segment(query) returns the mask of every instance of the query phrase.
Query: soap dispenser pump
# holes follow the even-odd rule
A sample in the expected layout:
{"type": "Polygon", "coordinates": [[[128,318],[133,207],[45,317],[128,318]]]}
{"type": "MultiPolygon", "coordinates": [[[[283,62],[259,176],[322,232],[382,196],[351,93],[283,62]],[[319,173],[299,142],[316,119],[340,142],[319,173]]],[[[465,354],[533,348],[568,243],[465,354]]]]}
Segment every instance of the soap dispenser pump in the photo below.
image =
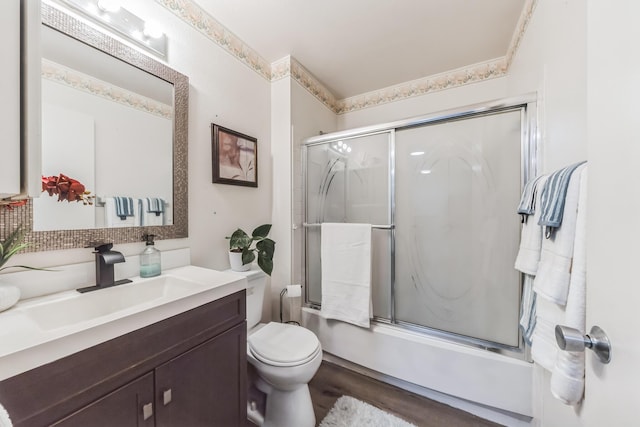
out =
{"type": "Polygon", "coordinates": [[[161,275],[161,253],[154,245],[154,239],[155,235],[151,234],[144,234],[142,239],[146,241],[146,247],[140,255],[140,277],[146,278],[161,275]]]}

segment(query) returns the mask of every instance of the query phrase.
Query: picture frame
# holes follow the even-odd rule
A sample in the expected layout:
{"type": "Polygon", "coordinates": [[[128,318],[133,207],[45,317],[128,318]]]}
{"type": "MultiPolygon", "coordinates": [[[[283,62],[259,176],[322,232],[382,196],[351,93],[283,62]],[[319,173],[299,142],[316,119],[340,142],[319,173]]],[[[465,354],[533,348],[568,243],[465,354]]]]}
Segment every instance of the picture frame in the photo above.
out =
{"type": "Polygon", "coordinates": [[[217,183],[253,187],[258,187],[258,164],[257,139],[233,130],[212,123],[212,167],[213,175],[212,182],[217,183]]]}

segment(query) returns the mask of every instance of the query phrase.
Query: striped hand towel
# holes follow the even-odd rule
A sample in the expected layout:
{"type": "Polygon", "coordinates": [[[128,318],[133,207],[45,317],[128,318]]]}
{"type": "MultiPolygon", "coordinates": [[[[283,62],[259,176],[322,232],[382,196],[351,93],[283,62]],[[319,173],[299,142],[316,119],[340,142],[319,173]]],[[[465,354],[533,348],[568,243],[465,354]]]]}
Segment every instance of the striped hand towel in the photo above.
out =
{"type": "Polygon", "coordinates": [[[165,204],[163,199],[161,198],[146,198],[147,202],[147,212],[150,213],[155,213],[156,216],[160,216],[164,212],[165,208],[165,204]]]}
{"type": "Polygon", "coordinates": [[[538,189],[538,185],[542,176],[538,176],[528,181],[525,186],[521,198],[517,211],[522,217],[522,222],[526,224],[528,216],[535,213],[536,198],[536,194],[538,189]]]}
{"type": "Polygon", "coordinates": [[[130,197],[114,197],[116,215],[122,220],[126,220],[126,217],[130,216],[134,216],[134,212],[133,199],[130,197]]]}
{"type": "Polygon", "coordinates": [[[551,174],[543,187],[541,201],[541,215],[538,224],[542,226],[546,227],[545,232],[546,237],[549,238],[554,234],[555,230],[561,225],[564,211],[565,199],[571,176],[576,169],[587,161],[582,161],[559,170],[551,174]]]}

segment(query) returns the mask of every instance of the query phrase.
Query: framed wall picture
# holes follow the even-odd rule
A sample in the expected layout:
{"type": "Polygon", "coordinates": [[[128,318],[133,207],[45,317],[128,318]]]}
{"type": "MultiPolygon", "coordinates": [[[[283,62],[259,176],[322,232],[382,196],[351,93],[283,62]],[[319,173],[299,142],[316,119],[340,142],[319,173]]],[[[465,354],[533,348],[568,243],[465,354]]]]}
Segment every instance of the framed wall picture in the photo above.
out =
{"type": "Polygon", "coordinates": [[[254,187],[258,187],[257,152],[257,139],[223,127],[212,123],[212,157],[213,183],[218,183],[254,187]]]}

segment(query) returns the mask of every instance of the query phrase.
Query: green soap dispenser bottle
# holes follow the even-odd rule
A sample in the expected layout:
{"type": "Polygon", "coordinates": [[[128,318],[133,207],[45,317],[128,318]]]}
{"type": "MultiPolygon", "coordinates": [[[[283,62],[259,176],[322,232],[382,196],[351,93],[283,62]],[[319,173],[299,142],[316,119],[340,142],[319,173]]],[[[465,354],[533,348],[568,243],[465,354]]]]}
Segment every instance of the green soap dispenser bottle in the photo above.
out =
{"type": "Polygon", "coordinates": [[[154,239],[155,235],[151,234],[144,234],[142,239],[146,241],[146,247],[140,255],[140,277],[146,278],[161,275],[161,254],[159,250],[154,247],[154,239]]]}

